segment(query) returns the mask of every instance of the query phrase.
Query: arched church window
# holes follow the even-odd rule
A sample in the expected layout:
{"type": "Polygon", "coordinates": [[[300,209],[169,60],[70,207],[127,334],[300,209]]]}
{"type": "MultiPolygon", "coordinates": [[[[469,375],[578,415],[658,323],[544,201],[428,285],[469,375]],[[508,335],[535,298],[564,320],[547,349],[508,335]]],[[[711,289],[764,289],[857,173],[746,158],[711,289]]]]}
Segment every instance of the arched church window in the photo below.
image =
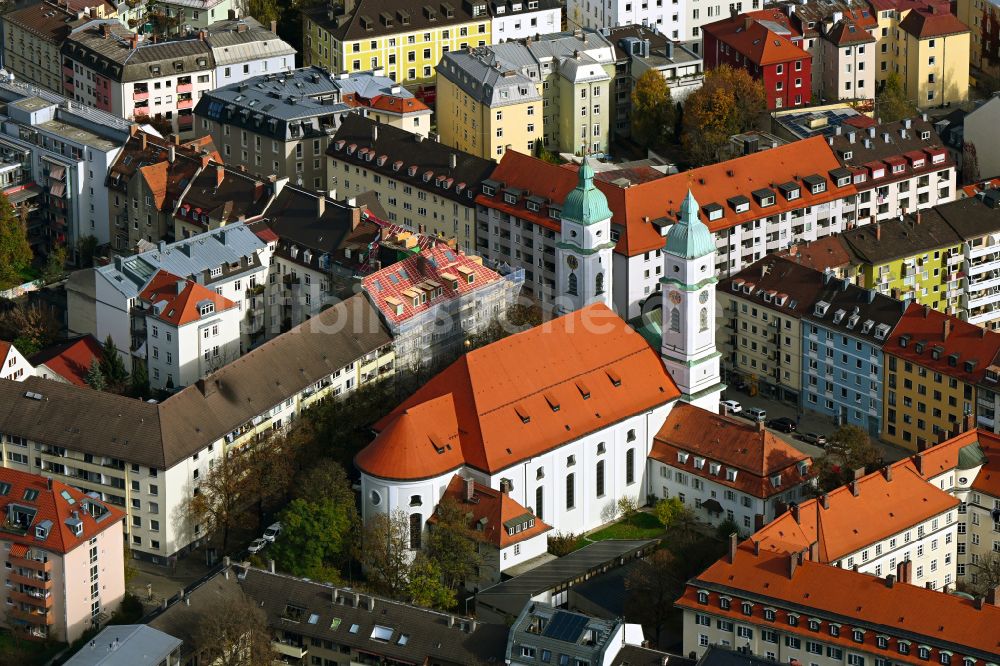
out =
{"type": "Polygon", "coordinates": [[[574,272],[569,274],[568,281],[568,293],[572,295],[577,295],[578,291],[578,279],[574,272]]]}
{"type": "Polygon", "coordinates": [[[704,331],[708,330],[708,312],[707,308],[702,307],[700,313],[700,331],[704,331]]]}
{"type": "Polygon", "coordinates": [[[671,331],[680,332],[680,310],[675,307],[670,310],[670,327],[669,325],[671,331]]]}
{"type": "Polygon", "coordinates": [[[597,294],[604,294],[604,276],[603,272],[599,272],[596,276],[595,281],[595,289],[597,294]]]}

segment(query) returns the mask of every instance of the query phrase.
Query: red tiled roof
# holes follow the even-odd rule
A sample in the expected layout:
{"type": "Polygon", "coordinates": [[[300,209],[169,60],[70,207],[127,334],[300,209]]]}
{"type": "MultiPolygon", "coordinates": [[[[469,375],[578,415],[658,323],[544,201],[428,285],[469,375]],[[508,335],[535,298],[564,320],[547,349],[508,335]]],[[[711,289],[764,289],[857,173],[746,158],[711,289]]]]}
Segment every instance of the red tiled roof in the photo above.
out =
{"type": "Polygon", "coordinates": [[[1000,435],[982,429],[964,434],[971,442],[977,441],[987,460],[978,473],[972,485],[973,489],[994,498],[1000,498],[1000,435]]]}
{"type": "Polygon", "coordinates": [[[1000,334],[963,321],[957,318],[912,302],[886,342],[883,351],[886,353],[969,383],[976,383],[982,380],[988,368],[1000,352],[1000,334]],[[906,347],[901,346],[900,339],[907,336],[906,347]],[[937,359],[933,358],[934,348],[940,348],[937,359]],[[966,368],[966,361],[975,363],[971,369],[966,368]],[[918,343],[923,343],[922,353],[917,351],[918,343]],[[957,357],[952,366],[952,354],[957,357]]]}
{"type": "Polygon", "coordinates": [[[975,650],[974,659],[982,659],[982,653],[997,655],[1000,649],[996,628],[1000,623],[1000,608],[987,603],[979,610],[973,600],[908,584],[894,584],[891,588],[882,578],[804,559],[791,574],[790,556],[762,550],[755,556],[750,539],[737,548],[732,562],[724,557],[691,581],[676,605],[688,610],[726,616],[745,622],[741,607],[742,599],[758,602],[751,610],[758,618],[763,615],[764,607],[777,609],[773,623],[781,632],[806,637],[822,635],[822,641],[884,657],[891,661],[917,664],[939,663],[939,646],[946,645],[955,652],[950,661],[961,663],[962,647],[975,650]],[[814,615],[867,630],[862,648],[854,642],[850,631],[841,631],[838,637],[831,636],[826,625],[818,632],[810,630],[805,619],[814,615]],[[899,654],[897,637],[935,648],[928,661],[919,659],[914,648],[909,655],[899,654]],[[719,607],[720,593],[733,599],[729,611],[719,607]],[[889,635],[890,639],[884,649],[875,643],[875,634],[889,635]],[[789,609],[803,616],[795,627],[788,623],[789,609]],[[711,590],[707,604],[698,603],[699,589],[711,590]]]}
{"type": "Polygon", "coordinates": [[[666,404],[680,395],[657,353],[619,317],[605,305],[593,305],[468,353],[446,368],[374,426],[379,435],[354,459],[357,466],[368,475],[391,479],[415,479],[435,477],[464,464],[492,474],[633,415],[666,404]]]}
{"type": "MultiPolygon", "coordinates": [[[[709,24],[702,27],[703,32],[713,35],[717,40],[728,45],[756,65],[760,66],[799,60],[811,60],[811,55],[793,42],[788,36],[779,34],[771,30],[752,16],[738,15],[709,24]]],[[[770,17],[766,20],[775,20],[770,17]]]]}
{"type": "Polygon", "coordinates": [[[851,257],[839,234],[835,234],[812,241],[796,244],[777,252],[776,255],[803,266],[820,271],[847,266],[851,264],[851,257]]]}
{"type": "Polygon", "coordinates": [[[940,9],[934,5],[924,9],[915,9],[907,14],[900,23],[899,28],[920,39],[938,37],[969,32],[970,28],[947,10],[940,9]]]}
{"type": "Polygon", "coordinates": [[[103,355],[103,350],[100,342],[90,334],[49,348],[41,351],[32,356],[29,362],[35,366],[44,365],[50,370],[69,382],[78,386],[87,386],[85,379],[94,360],[100,362],[103,355]]]}
{"type": "Polygon", "coordinates": [[[37,547],[62,554],[68,553],[78,546],[87,544],[88,540],[108,528],[121,529],[120,522],[125,514],[120,510],[97,499],[92,498],[66,484],[37,475],[6,468],[0,468],[0,483],[9,484],[10,488],[6,494],[0,495],[0,510],[6,523],[9,505],[14,504],[23,509],[33,509],[37,512],[25,533],[5,527],[0,530],[0,541],[7,541],[27,548],[37,547]],[[45,521],[51,521],[52,525],[48,535],[44,540],[36,539],[35,528],[45,521]],[[72,520],[74,510],[82,522],[83,530],[78,538],[66,522],[72,520]],[[104,516],[96,519],[89,510],[90,505],[96,507],[97,514],[104,516]],[[29,490],[37,495],[29,500],[26,494],[29,490]]]}
{"type": "Polygon", "coordinates": [[[374,305],[388,321],[398,323],[403,322],[444,302],[472,292],[503,279],[500,275],[484,266],[478,257],[471,257],[443,245],[438,245],[367,276],[362,280],[362,285],[374,305]],[[434,294],[439,288],[442,295],[435,298],[434,294]]]}
{"type": "Polygon", "coordinates": [[[766,430],[746,421],[720,415],[686,403],[678,403],[672,409],[665,423],[655,436],[649,456],[673,467],[683,469],[693,475],[708,478],[717,483],[738,489],[755,497],[766,498],[785,491],[805,481],[809,477],[799,474],[798,463],[810,463],[811,459],[766,430]],[[726,467],[738,470],[736,481],[729,481],[726,476],[726,467]],[[721,463],[720,474],[711,474],[711,462],[721,463]],[[780,474],[781,483],[773,486],[769,477],[780,474]],[[683,463],[678,460],[678,453],[689,453],[687,461],[683,463]],[[703,466],[699,469],[695,464],[695,457],[704,458],[703,466]]]}
{"type": "Polygon", "coordinates": [[[822,500],[814,499],[800,503],[794,513],[786,512],[753,535],[753,540],[759,542],[761,549],[784,553],[802,551],[818,541],[819,562],[829,563],[905,530],[957,506],[959,500],[929,483],[918,473],[909,458],[891,465],[891,481],[882,470],[865,476],[855,482],[858,494],[854,495],[850,486],[842,486],[827,494],[828,508],[823,508],[822,500]]]}
{"type": "MultiPolygon", "coordinates": [[[[481,530],[485,541],[500,549],[522,542],[553,529],[507,494],[474,482],[473,502],[467,501],[467,480],[456,474],[449,484],[444,494],[459,503],[465,511],[471,514],[473,525],[482,525],[481,530]],[[511,521],[525,522],[530,516],[534,521],[534,526],[517,531],[511,536],[504,525],[511,521]]],[[[433,515],[428,522],[436,522],[433,515]]]]}
{"type": "Polygon", "coordinates": [[[182,326],[200,319],[199,304],[208,301],[214,304],[215,311],[219,312],[236,307],[236,303],[212,290],[190,280],[183,279],[166,271],[159,270],[140,293],[140,299],[153,305],[164,302],[162,309],[156,318],[176,326],[182,326]]]}
{"type": "MultiPolygon", "coordinates": [[[[831,30],[826,33],[825,38],[832,43],[838,45],[869,43],[876,41],[869,31],[859,24],[851,20],[844,19],[837,23],[831,30]]],[[[873,25],[877,22],[873,21],[873,25]]]]}
{"type": "Polygon", "coordinates": [[[972,197],[979,193],[988,189],[996,188],[1000,188],[1000,178],[994,178],[994,179],[964,186],[961,189],[965,196],[962,198],[972,197]]]}
{"type": "Polygon", "coordinates": [[[858,115],[851,116],[841,122],[844,124],[863,129],[877,125],[877,122],[871,117],[861,114],[856,114],[858,115]]]}
{"type": "Polygon", "coordinates": [[[409,113],[430,112],[431,110],[425,103],[414,97],[402,97],[391,95],[379,95],[369,98],[354,94],[344,96],[344,101],[347,105],[355,107],[362,107],[394,113],[402,114],[409,113]]]}

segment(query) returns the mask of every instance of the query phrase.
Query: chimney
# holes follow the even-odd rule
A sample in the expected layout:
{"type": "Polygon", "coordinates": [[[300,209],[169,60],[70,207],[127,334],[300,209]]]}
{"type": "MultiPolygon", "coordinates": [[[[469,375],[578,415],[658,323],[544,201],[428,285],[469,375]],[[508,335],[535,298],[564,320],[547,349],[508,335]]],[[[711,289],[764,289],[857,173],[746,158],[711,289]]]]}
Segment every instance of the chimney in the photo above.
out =
{"type": "Polygon", "coordinates": [[[166,250],[166,241],[161,240],[159,241],[158,242],[158,248],[159,252],[164,253],[166,250]]]}
{"type": "Polygon", "coordinates": [[[827,493],[823,493],[820,497],[820,503],[823,509],[829,509],[829,497],[827,493]]]}
{"type": "Polygon", "coordinates": [[[856,497],[859,496],[859,483],[855,480],[849,483],[849,485],[852,495],[856,497]]]}
{"type": "Polygon", "coordinates": [[[986,592],[985,602],[993,606],[1000,605],[997,600],[1000,599],[1000,585],[993,587],[986,592]]]}
{"type": "Polygon", "coordinates": [[[144,131],[141,136],[141,147],[144,152],[147,148],[148,142],[148,136],[144,131]]]}
{"type": "Polygon", "coordinates": [[[360,607],[360,594],[358,593],[354,593],[353,600],[353,607],[356,608],[360,607]]]}
{"type": "Polygon", "coordinates": [[[976,597],[975,600],[975,606],[977,610],[982,610],[985,604],[985,599],[982,597],[976,597]]]}
{"type": "Polygon", "coordinates": [[[356,206],[352,206],[351,210],[352,230],[356,230],[361,223],[362,215],[362,209],[356,206]]]}
{"type": "Polygon", "coordinates": [[[222,185],[225,175],[225,167],[222,165],[216,165],[216,187],[220,187],[222,185]]]}
{"type": "Polygon", "coordinates": [[[474,479],[470,477],[465,479],[465,499],[470,502],[474,499],[475,491],[474,483],[474,479]]]}
{"type": "Polygon", "coordinates": [[[753,542],[754,550],[754,554],[755,556],[759,556],[760,552],[760,542],[756,540],[754,541],[753,542]]]}
{"type": "Polygon", "coordinates": [[[878,222],[875,225],[875,234],[876,240],[880,240],[881,238],[881,226],[878,222]]]}
{"type": "Polygon", "coordinates": [[[765,432],[766,430],[765,424],[764,421],[759,421],[758,420],[757,425],[758,432],[765,432]]]}
{"type": "Polygon", "coordinates": [[[964,427],[963,432],[968,432],[975,429],[974,416],[970,413],[966,413],[963,418],[963,425],[964,427]]]}
{"type": "Polygon", "coordinates": [[[181,295],[186,285],[186,279],[178,279],[176,282],[176,293],[181,295]]]}
{"type": "Polygon", "coordinates": [[[374,611],[375,603],[375,598],[371,596],[368,596],[366,602],[367,608],[369,612],[373,612],[374,611]]]}
{"type": "Polygon", "coordinates": [[[809,551],[809,559],[814,562],[819,562],[819,541],[815,541],[810,544],[809,551]]]}
{"type": "Polygon", "coordinates": [[[789,508],[790,514],[797,524],[800,522],[799,515],[799,506],[796,504],[792,504],[789,508]]]}
{"type": "Polygon", "coordinates": [[[138,44],[138,34],[133,34],[129,36],[130,48],[133,50],[137,48],[138,44]]]}
{"type": "Polygon", "coordinates": [[[457,154],[451,153],[449,157],[449,165],[452,170],[457,169],[457,154]]]}
{"type": "Polygon", "coordinates": [[[104,22],[101,26],[101,34],[104,39],[107,39],[110,35],[111,31],[110,30],[110,24],[104,22]]]}
{"type": "Polygon", "coordinates": [[[912,562],[909,560],[905,560],[897,564],[896,579],[901,583],[909,584],[911,581],[911,577],[912,562]]]}
{"type": "Polygon", "coordinates": [[[172,164],[176,159],[176,148],[172,143],[168,148],[168,162],[172,164]]]}
{"type": "Polygon", "coordinates": [[[273,19],[270,23],[270,30],[271,32],[276,34],[277,28],[277,21],[273,19]]]}
{"type": "Polygon", "coordinates": [[[892,480],[892,465],[886,465],[883,469],[883,473],[886,481],[891,482],[892,480]]]}
{"type": "Polygon", "coordinates": [[[865,467],[861,467],[853,470],[852,474],[855,481],[860,480],[865,474],[865,467]]]}
{"type": "Polygon", "coordinates": [[[914,462],[916,469],[919,474],[924,474],[922,469],[923,465],[922,460],[922,456],[916,455],[914,458],[914,462]]]}
{"type": "Polygon", "coordinates": [[[268,562],[268,567],[271,574],[275,573],[275,560],[273,559],[269,559],[268,562]]]}
{"type": "Polygon", "coordinates": [[[174,134],[170,135],[172,139],[172,142],[176,145],[180,145],[181,142],[179,134],[174,134]]]}
{"type": "Polygon", "coordinates": [[[378,139],[378,122],[374,123],[373,122],[371,136],[372,134],[372,146],[374,146],[378,139]]]}
{"type": "Polygon", "coordinates": [[[789,578],[794,580],[794,575],[797,567],[800,563],[799,559],[801,554],[797,552],[789,553],[789,578]]]}
{"type": "Polygon", "coordinates": [[[734,532],[730,534],[729,538],[728,561],[730,564],[734,563],[738,542],[738,533],[734,532]]]}
{"type": "Polygon", "coordinates": [[[921,222],[921,211],[917,209],[915,216],[915,221],[918,226],[921,222]]]}
{"type": "Polygon", "coordinates": [[[52,489],[52,478],[50,477],[46,477],[46,480],[47,490],[51,491],[52,489]]]}
{"type": "Polygon", "coordinates": [[[890,574],[886,576],[885,580],[885,584],[887,588],[891,588],[894,586],[895,580],[895,576],[892,574],[890,574]]]}

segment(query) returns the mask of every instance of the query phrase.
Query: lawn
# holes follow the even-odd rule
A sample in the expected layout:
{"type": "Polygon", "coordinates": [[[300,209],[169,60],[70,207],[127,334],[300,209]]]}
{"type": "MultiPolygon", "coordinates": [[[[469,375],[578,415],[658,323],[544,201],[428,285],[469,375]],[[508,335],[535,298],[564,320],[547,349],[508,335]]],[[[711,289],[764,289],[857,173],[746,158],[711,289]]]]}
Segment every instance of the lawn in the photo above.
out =
{"type": "Polygon", "coordinates": [[[638,512],[628,519],[620,521],[591,534],[586,538],[592,541],[597,541],[613,539],[651,539],[664,537],[665,531],[664,526],[652,513],[638,512]]]}

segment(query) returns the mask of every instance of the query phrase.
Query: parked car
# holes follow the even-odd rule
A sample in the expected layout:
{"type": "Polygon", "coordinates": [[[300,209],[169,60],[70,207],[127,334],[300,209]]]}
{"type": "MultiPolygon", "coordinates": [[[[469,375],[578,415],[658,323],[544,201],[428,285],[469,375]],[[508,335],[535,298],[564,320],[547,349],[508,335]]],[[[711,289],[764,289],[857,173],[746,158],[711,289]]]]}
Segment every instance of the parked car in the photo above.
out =
{"type": "Polygon", "coordinates": [[[253,541],[248,547],[249,553],[253,554],[257,553],[263,549],[269,542],[263,538],[258,538],[253,541]]]}
{"type": "Polygon", "coordinates": [[[725,410],[725,414],[737,414],[741,412],[742,408],[739,402],[734,400],[724,400],[719,403],[725,410]]]}
{"type": "Polygon", "coordinates": [[[766,421],[766,410],[759,408],[749,407],[742,410],[740,413],[744,416],[755,422],[762,422],[766,421]]]}
{"type": "Polygon", "coordinates": [[[262,537],[265,540],[273,543],[282,530],[281,522],[276,522],[268,527],[263,534],[262,537]]]}
{"type": "Polygon", "coordinates": [[[798,433],[797,438],[805,443],[812,444],[819,447],[825,447],[827,443],[827,439],[824,435],[808,432],[804,433],[798,433]]]}
{"type": "Polygon", "coordinates": [[[786,417],[779,417],[766,422],[767,427],[783,432],[788,433],[794,432],[796,429],[796,423],[793,419],[786,417]]]}

